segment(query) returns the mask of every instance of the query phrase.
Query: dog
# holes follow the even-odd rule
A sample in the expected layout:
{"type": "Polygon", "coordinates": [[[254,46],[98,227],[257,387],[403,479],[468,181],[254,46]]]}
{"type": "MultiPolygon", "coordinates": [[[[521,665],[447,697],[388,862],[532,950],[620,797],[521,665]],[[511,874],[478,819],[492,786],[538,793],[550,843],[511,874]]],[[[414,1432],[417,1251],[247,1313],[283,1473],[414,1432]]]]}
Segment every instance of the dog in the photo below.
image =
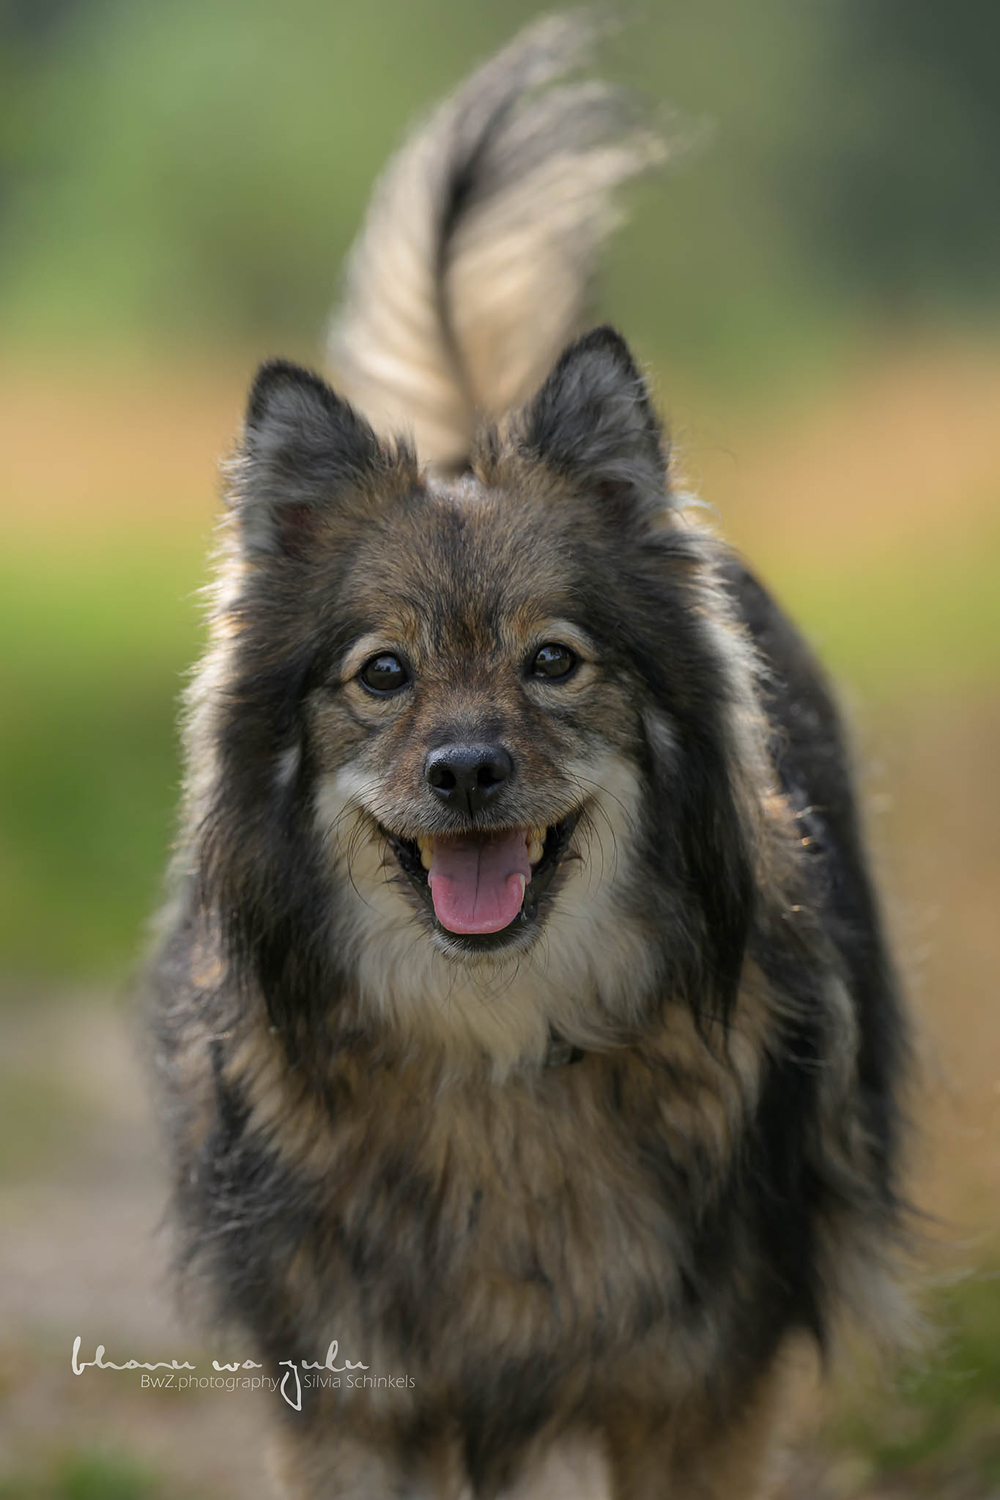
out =
{"type": "Polygon", "coordinates": [[[334,383],[281,359],[258,371],[229,475],[208,649],[187,697],[185,793],[169,898],[148,979],[156,1059],[173,1158],[182,1261],[286,1396],[274,1399],[275,1471],[287,1497],[437,1497],[604,1493],[618,1500],[718,1500],[769,1494],[795,1350],[829,1348],[846,1314],[880,1326],[893,1306],[900,1222],[900,1102],[908,1029],[868,870],[839,715],[811,651],[746,564],[690,512],[644,378],[621,336],[606,325],[581,333],[594,259],[617,217],[616,186],[659,163],[664,146],[611,86],[559,80],[587,48],[586,22],[557,16],[536,24],[478,72],[407,141],[377,188],[329,339],[334,383]]]}

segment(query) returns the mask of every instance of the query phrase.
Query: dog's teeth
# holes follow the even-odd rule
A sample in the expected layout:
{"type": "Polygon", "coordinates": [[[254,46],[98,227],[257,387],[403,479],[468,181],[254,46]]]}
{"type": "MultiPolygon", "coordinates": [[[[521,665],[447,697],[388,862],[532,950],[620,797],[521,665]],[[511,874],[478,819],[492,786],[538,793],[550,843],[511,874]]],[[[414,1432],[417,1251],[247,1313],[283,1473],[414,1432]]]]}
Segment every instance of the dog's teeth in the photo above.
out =
{"type": "Polygon", "coordinates": [[[420,853],[421,863],[424,868],[428,870],[431,868],[433,849],[433,836],[429,835],[422,835],[417,838],[417,842],[420,853]]]}
{"type": "Polygon", "coordinates": [[[528,839],[527,848],[527,852],[529,863],[536,864],[542,858],[543,848],[542,842],[536,837],[528,839]]]}

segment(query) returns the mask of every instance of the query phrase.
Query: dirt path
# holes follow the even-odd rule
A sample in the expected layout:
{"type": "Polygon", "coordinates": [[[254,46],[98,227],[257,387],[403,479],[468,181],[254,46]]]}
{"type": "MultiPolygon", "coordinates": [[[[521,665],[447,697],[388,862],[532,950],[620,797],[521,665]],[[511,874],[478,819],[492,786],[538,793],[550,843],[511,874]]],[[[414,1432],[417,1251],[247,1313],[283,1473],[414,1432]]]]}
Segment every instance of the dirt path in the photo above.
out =
{"type": "Polygon", "coordinates": [[[103,1455],[112,1477],[121,1463],[162,1478],[168,1496],[210,1495],[220,1500],[262,1500],[271,1493],[261,1473],[260,1438],[265,1398],[218,1392],[195,1395],[142,1390],[140,1372],[70,1371],[73,1338],[81,1335],[81,1359],[90,1360],[103,1342],[109,1360],[189,1360],[206,1369],[212,1355],[176,1315],[166,1273],[168,1245],[158,1227],[167,1194],[141,1075],[122,1014],[100,997],[75,997],[64,1003],[21,1004],[0,1018],[5,1135],[18,1141],[0,1190],[0,1308],[3,1408],[0,1418],[0,1481],[28,1483],[72,1466],[78,1455],[103,1455]],[[18,1117],[25,1079],[44,1108],[18,1117]]]}

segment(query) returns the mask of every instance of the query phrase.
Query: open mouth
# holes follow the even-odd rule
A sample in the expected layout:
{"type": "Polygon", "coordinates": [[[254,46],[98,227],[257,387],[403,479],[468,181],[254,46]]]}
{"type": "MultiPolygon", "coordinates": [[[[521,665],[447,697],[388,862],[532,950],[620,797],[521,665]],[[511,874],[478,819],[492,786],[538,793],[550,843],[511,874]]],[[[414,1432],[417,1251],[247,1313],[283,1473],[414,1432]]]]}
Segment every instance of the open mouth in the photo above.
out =
{"type": "Polygon", "coordinates": [[[547,828],[518,828],[451,835],[429,834],[410,840],[381,829],[406,877],[431,908],[438,927],[461,940],[464,947],[479,950],[503,946],[506,940],[537,919],[540,901],[568,847],[578,814],[574,813],[547,828]]]}

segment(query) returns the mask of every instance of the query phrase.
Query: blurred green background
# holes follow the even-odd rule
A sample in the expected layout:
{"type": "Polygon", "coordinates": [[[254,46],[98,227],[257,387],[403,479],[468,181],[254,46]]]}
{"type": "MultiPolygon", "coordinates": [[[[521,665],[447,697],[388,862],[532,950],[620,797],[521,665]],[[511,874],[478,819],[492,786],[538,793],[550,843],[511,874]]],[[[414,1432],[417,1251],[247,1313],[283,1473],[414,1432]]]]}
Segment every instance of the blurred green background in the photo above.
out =
{"type": "MultiPolygon", "coordinates": [[[[236,1402],[141,1400],[112,1375],[100,1387],[62,1374],[67,1330],[107,1335],[119,1308],[122,1338],[167,1337],[166,1300],[142,1281],[146,1240],[128,1205],[162,1200],[139,1072],[121,1038],[121,1004],[159,888],[177,791],[176,700],[200,639],[199,600],[216,499],[215,463],[232,438],[253,364],[274,352],[316,363],[341,264],[376,174],[411,120],[540,8],[440,0],[283,0],[0,0],[0,629],[0,939],[2,1184],[10,1232],[0,1263],[13,1299],[9,1426],[0,1432],[0,1497],[256,1493],[257,1465],[237,1483],[218,1454],[236,1402]]],[[[993,0],[824,0],[679,0],[635,10],[607,39],[600,69],[642,92],[679,142],[672,168],[631,195],[632,225],[616,239],[600,287],[600,311],[620,325],[652,371],[688,477],[800,619],[834,671],[850,714],[893,926],[926,1037],[916,1181],[964,1278],[929,1296],[942,1341],[899,1378],[883,1375],[844,1397],[824,1431],[825,1475],[795,1494],[989,1496],[1000,1483],[1000,1369],[979,1335],[999,1316],[994,1264],[1000,1189],[1000,1007],[996,1006],[1000,619],[1000,9],[993,0]]]]}

